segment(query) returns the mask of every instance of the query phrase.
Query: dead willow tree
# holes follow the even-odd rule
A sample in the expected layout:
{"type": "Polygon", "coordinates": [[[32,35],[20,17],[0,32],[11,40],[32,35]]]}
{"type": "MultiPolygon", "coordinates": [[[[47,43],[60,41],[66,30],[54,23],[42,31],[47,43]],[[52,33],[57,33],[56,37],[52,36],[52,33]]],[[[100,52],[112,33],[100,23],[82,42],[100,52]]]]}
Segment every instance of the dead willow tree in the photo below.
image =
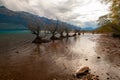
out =
{"type": "Polygon", "coordinates": [[[75,29],[74,32],[73,36],[76,36],[77,34],[80,35],[81,33],[80,34],[80,29],[75,29]]]}
{"type": "Polygon", "coordinates": [[[81,35],[81,30],[78,30],[78,35],[81,35]]]}
{"type": "Polygon", "coordinates": [[[49,38],[52,40],[58,40],[59,38],[55,36],[57,34],[58,24],[58,19],[56,23],[52,22],[51,23],[49,27],[48,26],[50,33],[53,35],[49,38]]]}
{"type": "Polygon", "coordinates": [[[70,33],[71,30],[70,29],[68,26],[65,26],[66,37],[70,37],[69,33],[70,33]]]}
{"type": "Polygon", "coordinates": [[[60,38],[65,38],[64,34],[63,34],[65,30],[65,26],[63,22],[59,23],[59,24],[57,32],[60,34],[60,38]]]}
{"type": "Polygon", "coordinates": [[[78,31],[79,30],[75,29],[74,32],[73,36],[76,36],[78,31]]]}
{"type": "Polygon", "coordinates": [[[44,26],[41,21],[42,20],[33,20],[35,21],[30,21],[28,24],[29,28],[31,31],[36,37],[33,41],[33,43],[45,43],[50,41],[43,39],[42,39],[41,35],[40,37],[41,32],[44,28],[44,26]]]}

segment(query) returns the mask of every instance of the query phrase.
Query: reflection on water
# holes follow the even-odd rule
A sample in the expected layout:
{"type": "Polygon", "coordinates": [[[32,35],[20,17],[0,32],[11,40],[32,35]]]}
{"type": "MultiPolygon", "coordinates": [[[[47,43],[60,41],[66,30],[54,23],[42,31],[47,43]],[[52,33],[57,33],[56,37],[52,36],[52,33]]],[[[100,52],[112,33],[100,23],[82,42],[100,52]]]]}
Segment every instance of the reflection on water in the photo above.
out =
{"type": "MultiPolygon", "coordinates": [[[[4,50],[3,49],[1,54],[0,52],[0,78],[3,80],[54,80],[52,79],[63,80],[71,79],[73,78],[72,74],[74,74],[74,72],[82,66],[86,66],[90,67],[92,73],[99,75],[101,80],[106,80],[109,76],[105,73],[111,73],[112,78],[109,79],[112,80],[119,80],[120,74],[120,67],[114,67],[110,62],[106,61],[105,57],[102,56],[97,50],[96,52],[98,44],[96,40],[97,39],[101,36],[99,35],[95,35],[85,34],[83,35],[74,37],[66,38],[62,40],[58,40],[53,42],[42,44],[33,44],[28,41],[26,44],[26,42],[22,42],[22,36],[20,42],[19,40],[11,46],[10,44],[9,47],[6,47],[11,49],[7,52],[4,50]],[[17,47],[13,49],[10,48],[10,47],[13,47],[14,44],[15,47],[17,43],[17,47]],[[91,39],[95,39],[94,41],[91,39]]],[[[29,38],[30,40],[32,39],[30,38],[29,38]]],[[[24,36],[23,39],[25,38],[24,36]]]]}
{"type": "Polygon", "coordinates": [[[33,53],[31,53],[32,56],[41,57],[42,51],[41,53],[41,48],[40,44],[36,44],[36,46],[33,50],[33,53]]]}

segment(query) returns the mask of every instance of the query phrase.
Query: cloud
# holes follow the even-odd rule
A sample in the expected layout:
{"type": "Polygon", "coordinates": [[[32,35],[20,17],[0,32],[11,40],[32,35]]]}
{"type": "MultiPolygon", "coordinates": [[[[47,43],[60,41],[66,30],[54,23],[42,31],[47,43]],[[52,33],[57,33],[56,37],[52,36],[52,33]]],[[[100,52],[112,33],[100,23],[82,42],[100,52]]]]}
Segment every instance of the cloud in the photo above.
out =
{"type": "Polygon", "coordinates": [[[2,1],[0,1],[0,5],[3,5],[2,1]]]}
{"type": "Polygon", "coordinates": [[[95,21],[90,21],[88,22],[84,22],[81,27],[84,28],[90,27],[94,29],[98,27],[98,23],[95,21]]]}
{"type": "Polygon", "coordinates": [[[2,3],[4,5],[8,8],[15,11],[24,11],[32,13],[37,15],[42,16],[53,19],[56,19],[56,17],[61,20],[66,22],[73,23],[75,25],[81,25],[81,22],[85,22],[96,21],[99,17],[100,16],[108,13],[107,8],[108,6],[103,5],[97,0],[46,0],[48,1],[42,0],[0,0],[0,4],[2,3]]]}

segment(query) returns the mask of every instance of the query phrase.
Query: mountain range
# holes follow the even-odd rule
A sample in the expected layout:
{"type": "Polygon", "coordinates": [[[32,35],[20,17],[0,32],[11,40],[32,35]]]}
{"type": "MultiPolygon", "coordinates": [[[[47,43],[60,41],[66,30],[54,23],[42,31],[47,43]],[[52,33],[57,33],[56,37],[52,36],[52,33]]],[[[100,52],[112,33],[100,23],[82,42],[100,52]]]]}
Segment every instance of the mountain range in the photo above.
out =
{"type": "MultiPolygon", "coordinates": [[[[45,17],[41,17],[37,15],[32,14],[27,12],[21,11],[14,11],[10,10],[4,6],[0,6],[0,30],[9,30],[13,29],[11,30],[21,29],[19,30],[24,29],[28,29],[28,24],[30,20],[37,20],[35,21],[40,20],[46,24],[50,24],[51,21],[55,23],[57,22],[57,20],[49,19],[45,17]]],[[[66,24],[69,28],[74,29],[80,29],[82,28],[78,27],[74,25],[64,22],[62,23],[66,24]]],[[[88,28],[83,28],[82,31],[83,29],[87,30],[91,30],[94,28],[86,27],[88,28]]],[[[61,20],[60,22],[62,22],[61,20]]]]}

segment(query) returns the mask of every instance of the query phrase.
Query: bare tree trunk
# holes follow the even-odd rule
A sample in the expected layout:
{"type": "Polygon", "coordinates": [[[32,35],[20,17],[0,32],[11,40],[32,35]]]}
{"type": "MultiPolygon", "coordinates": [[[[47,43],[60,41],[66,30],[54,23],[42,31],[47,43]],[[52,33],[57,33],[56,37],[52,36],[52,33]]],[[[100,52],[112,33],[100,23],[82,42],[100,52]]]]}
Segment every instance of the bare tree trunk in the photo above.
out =
{"type": "Polygon", "coordinates": [[[63,32],[61,32],[60,35],[60,37],[64,37],[63,34],[63,32]]]}
{"type": "Polygon", "coordinates": [[[77,35],[76,32],[72,35],[75,36],[77,35]]]}
{"type": "Polygon", "coordinates": [[[67,31],[66,37],[69,37],[69,33],[67,31]]]}
{"type": "Polygon", "coordinates": [[[39,27],[37,30],[36,39],[41,40],[41,37],[38,35],[40,34],[39,27]]]}
{"type": "Polygon", "coordinates": [[[36,36],[35,40],[33,40],[33,43],[41,43],[42,39],[39,35],[40,32],[38,27],[37,30],[35,34],[36,36]]]}
{"type": "Polygon", "coordinates": [[[78,35],[81,35],[80,31],[79,30],[78,35]]]}
{"type": "Polygon", "coordinates": [[[49,39],[54,40],[61,40],[59,38],[55,36],[55,33],[52,33],[52,37],[49,39]]]}
{"type": "Polygon", "coordinates": [[[52,33],[52,37],[55,38],[55,33],[52,33]]]}

